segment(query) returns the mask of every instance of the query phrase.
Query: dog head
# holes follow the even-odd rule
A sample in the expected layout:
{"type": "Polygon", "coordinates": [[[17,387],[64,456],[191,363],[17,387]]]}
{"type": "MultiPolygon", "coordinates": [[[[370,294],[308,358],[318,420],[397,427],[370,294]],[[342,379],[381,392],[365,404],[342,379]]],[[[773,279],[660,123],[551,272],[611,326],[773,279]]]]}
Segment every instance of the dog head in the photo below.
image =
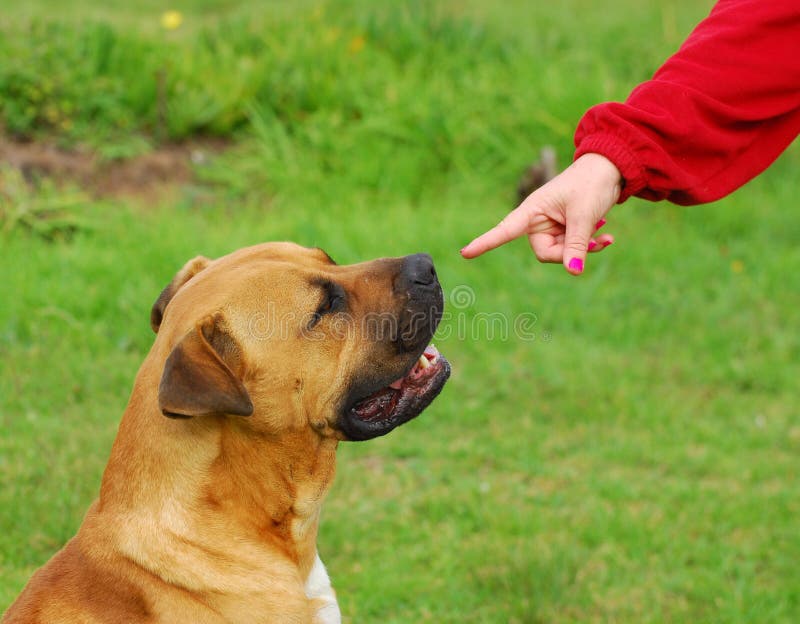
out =
{"type": "Polygon", "coordinates": [[[268,243],[240,250],[214,261],[199,257],[189,262],[164,290],[151,311],[151,325],[158,336],[156,345],[165,359],[159,390],[159,407],[166,416],[178,418],[231,416],[247,420],[247,426],[269,433],[308,427],[322,435],[340,439],[363,440],[383,435],[418,415],[439,393],[450,374],[449,362],[429,344],[443,313],[443,293],[429,255],[420,254],[339,267],[325,252],[288,243],[268,243]]]}

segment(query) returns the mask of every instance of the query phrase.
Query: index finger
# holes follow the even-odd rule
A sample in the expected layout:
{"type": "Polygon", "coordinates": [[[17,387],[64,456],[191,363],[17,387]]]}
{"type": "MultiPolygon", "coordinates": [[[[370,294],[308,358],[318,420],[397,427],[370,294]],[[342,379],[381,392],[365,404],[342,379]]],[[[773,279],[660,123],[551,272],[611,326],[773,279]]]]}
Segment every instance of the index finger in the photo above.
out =
{"type": "Polygon", "coordinates": [[[521,206],[511,212],[498,224],[472,241],[461,250],[461,255],[465,258],[470,259],[481,255],[527,233],[530,223],[527,211],[521,206]]]}

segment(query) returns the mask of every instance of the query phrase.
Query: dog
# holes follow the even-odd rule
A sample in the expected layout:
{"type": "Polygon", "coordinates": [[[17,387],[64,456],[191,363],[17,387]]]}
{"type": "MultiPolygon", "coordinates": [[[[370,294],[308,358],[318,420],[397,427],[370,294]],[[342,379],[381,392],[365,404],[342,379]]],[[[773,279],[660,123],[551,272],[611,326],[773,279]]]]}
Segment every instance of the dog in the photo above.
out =
{"type": "Polygon", "coordinates": [[[429,344],[443,313],[443,294],[430,256],[419,254],[340,267],[323,250],[286,243],[264,243],[212,260],[200,256],[188,262],[157,298],[149,319],[157,338],[138,373],[102,479],[99,497],[90,507],[76,536],[34,575],[1,620],[5,624],[113,623],[270,624],[337,624],[342,616],[316,544],[321,505],[334,477],[336,448],[341,440],[365,440],[385,434],[418,415],[440,392],[450,373],[450,363],[429,344]]]}

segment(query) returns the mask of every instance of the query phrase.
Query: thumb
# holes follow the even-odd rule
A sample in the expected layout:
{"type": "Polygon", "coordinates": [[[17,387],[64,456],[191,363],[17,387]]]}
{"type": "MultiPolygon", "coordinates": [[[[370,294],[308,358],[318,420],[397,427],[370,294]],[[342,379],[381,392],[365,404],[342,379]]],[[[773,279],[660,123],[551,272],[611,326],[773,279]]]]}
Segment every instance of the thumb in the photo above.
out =
{"type": "Polygon", "coordinates": [[[580,205],[568,210],[566,221],[563,255],[563,263],[568,272],[577,276],[583,272],[589,241],[595,230],[596,219],[591,205],[580,205]]]}

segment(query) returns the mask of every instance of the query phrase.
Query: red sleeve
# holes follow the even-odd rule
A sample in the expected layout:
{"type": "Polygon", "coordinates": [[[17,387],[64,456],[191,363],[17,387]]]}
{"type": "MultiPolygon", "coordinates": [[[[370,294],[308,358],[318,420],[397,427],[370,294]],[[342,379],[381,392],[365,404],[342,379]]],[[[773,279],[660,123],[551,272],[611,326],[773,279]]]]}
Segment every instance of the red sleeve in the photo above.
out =
{"type": "Polygon", "coordinates": [[[713,201],[730,193],[766,169],[800,132],[800,2],[796,0],[720,0],[677,52],[656,73],[653,78],[634,89],[625,103],[604,103],[590,109],[582,119],[575,134],[576,157],[589,152],[600,153],[616,164],[626,182],[619,202],[633,195],[652,200],[666,199],[679,204],[695,204],[713,201]]]}

